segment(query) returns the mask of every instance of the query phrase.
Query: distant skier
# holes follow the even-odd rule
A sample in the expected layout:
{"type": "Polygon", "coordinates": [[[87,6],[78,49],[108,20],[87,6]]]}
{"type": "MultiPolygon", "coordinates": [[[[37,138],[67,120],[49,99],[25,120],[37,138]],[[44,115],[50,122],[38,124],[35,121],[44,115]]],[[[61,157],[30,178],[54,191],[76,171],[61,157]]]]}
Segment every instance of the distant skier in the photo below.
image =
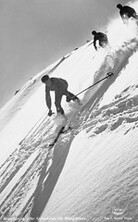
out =
{"type": "Polygon", "coordinates": [[[132,7],[128,6],[123,6],[120,4],[119,3],[116,7],[120,9],[120,15],[123,21],[124,22],[130,18],[132,17],[133,18],[137,19],[138,18],[138,14],[137,16],[136,12],[132,7]]]}
{"type": "Polygon", "coordinates": [[[95,49],[97,50],[96,41],[98,40],[99,41],[99,45],[104,48],[108,43],[108,40],[107,35],[101,32],[92,31],[93,36],[94,34],[94,39],[93,44],[95,49]]]}
{"type": "Polygon", "coordinates": [[[61,100],[63,95],[67,96],[66,97],[66,101],[69,102],[72,100],[75,101],[75,100],[79,101],[79,98],[72,93],[67,90],[68,86],[68,84],[66,80],[59,78],[51,78],[47,75],[46,75],[42,77],[41,80],[45,85],[46,101],[47,106],[49,110],[48,116],[49,115],[50,117],[53,113],[51,109],[51,100],[50,91],[54,91],[55,93],[55,104],[57,112],[58,113],[64,114],[64,111],[62,107],[61,106],[61,100]]]}

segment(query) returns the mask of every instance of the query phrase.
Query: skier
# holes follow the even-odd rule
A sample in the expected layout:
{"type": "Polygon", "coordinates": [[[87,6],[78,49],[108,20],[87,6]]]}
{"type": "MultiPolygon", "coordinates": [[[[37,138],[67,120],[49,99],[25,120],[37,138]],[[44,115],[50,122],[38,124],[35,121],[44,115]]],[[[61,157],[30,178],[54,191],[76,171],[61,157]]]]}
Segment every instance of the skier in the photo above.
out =
{"type": "Polygon", "coordinates": [[[96,41],[98,40],[99,41],[99,45],[104,48],[108,43],[108,40],[107,35],[101,32],[92,31],[93,36],[94,34],[94,39],[93,44],[96,50],[97,50],[96,41]]]}
{"type": "Polygon", "coordinates": [[[49,110],[48,114],[50,117],[53,113],[51,109],[51,100],[50,91],[54,91],[55,93],[55,104],[57,112],[58,113],[64,114],[64,111],[62,107],[61,106],[61,100],[63,95],[67,96],[66,97],[66,101],[69,102],[72,100],[75,101],[76,99],[79,103],[79,98],[72,93],[67,90],[68,86],[68,84],[66,80],[59,78],[51,78],[47,75],[46,75],[42,77],[41,80],[45,85],[46,101],[47,106],[49,110]]]}
{"type": "Polygon", "coordinates": [[[120,9],[120,15],[124,23],[127,18],[127,20],[132,17],[133,18],[137,19],[138,17],[135,10],[131,7],[129,6],[123,6],[120,4],[119,3],[116,7],[120,9]]]}

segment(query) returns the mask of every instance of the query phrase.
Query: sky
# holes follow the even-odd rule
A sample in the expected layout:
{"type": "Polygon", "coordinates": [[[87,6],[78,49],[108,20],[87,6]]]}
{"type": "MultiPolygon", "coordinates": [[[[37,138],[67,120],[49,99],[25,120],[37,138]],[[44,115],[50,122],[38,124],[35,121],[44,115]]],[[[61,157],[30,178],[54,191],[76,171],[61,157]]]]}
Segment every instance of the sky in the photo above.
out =
{"type": "Polygon", "coordinates": [[[92,38],[91,32],[94,30],[99,31],[106,31],[106,26],[113,17],[119,16],[116,4],[120,3],[124,5],[129,1],[123,0],[0,0],[0,108],[2,108],[14,95],[17,89],[18,90],[31,78],[51,64],[77,47],[79,47],[85,44],[87,40],[91,40],[92,38]]]}

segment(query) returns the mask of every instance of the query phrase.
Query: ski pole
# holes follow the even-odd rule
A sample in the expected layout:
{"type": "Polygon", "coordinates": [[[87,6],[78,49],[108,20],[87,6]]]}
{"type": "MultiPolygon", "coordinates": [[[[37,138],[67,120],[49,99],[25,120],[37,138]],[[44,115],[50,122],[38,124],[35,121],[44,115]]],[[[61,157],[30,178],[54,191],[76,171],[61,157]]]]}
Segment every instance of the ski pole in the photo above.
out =
{"type": "Polygon", "coordinates": [[[30,133],[32,132],[33,133],[34,128],[38,125],[38,127],[40,126],[41,123],[42,123],[44,116],[46,115],[46,112],[40,117],[40,119],[35,123],[34,126],[29,130],[28,133],[25,135],[25,137],[19,142],[19,145],[21,145],[25,139],[29,136],[30,133]],[[38,124],[39,124],[39,125],[38,124]]]}
{"type": "Polygon", "coordinates": [[[77,96],[84,92],[88,90],[102,81],[112,76],[113,75],[115,75],[111,72],[108,72],[110,73],[106,73],[108,74],[103,78],[98,81],[85,89],[75,95],[76,96],[77,96]]]}

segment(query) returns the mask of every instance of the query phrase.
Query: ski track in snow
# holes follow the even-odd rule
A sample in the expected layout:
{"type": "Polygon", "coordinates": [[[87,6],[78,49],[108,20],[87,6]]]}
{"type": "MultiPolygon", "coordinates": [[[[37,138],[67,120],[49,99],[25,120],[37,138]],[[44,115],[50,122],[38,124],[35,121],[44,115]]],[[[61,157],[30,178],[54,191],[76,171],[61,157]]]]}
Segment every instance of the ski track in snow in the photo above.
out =
{"type": "Polygon", "coordinates": [[[91,132],[91,136],[95,136],[105,131],[105,130],[109,131],[113,131],[117,129],[119,127],[124,127],[126,131],[125,134],[130,130],[136,128],[134,127],[138,127],[138,94],[137,96],[138,90],[138,86],[137,84],[132,86],[125,89],[124,90],[121,94],[116,96],[114,101],[110,104],[110,108],[109,110],[109,105],[106,105],[100,108],[98,106],[92,110],[92,112],[85,115],[82,119],[84,118],[83,123],[81,127],[81,131],[83,129],[87,129],[87,132],[91,132]],[[131,123],[132,124],[128,124],[128,129],[126,130],[127,123],[131,123]],[[135,92],[135,95],[132,94],[135,92]],[[84,122],[86,121],[87,123],[84,122]]]}
{"type": "MultiPolygon", "coordinates": [[[[79,122],[80,126],[75,129],[60,136],[60,137],[55,147],[50,147],[48,146],[54,139],[56,137],[57,129],[54,124],[50,125],[51,121],[46,117],[39,127],[33,131],[31,135],[28,136],[3,165],[0,169],[1,180],[0,185],[0,196],[1,202],[0,207],[1,211],[1,220],[6,221],[8,217],[12,218],[16,218],[16,221],[21,221],[20,217],[21,218],[29,217],[29,214],[32,207],[33,200],[37,199],[36,206],[34,206],[34,209],[38,208],[39,203],[39,199],[36,193],[40,195],[40,203],[44,197],[41,193],[46,186],[49,191],[46,181],[51,170],[52,165],[54,156],[60,155],[60,149],[68,149],[66,144],[70,144],[74,136],[81,131],[85,129],[89,136],[89,137],[93,137],[98,134],[102,134],[106,131],[110,132],[111,131],[116,130],[120,127],[124,127],[124,134],[126,134],[131,130],[138,127],[138,96],[136,95],[136,89],[138,92],[138,85],[134,85],[124,90],[121,94],[116,96],[115,100],[110,104],[110,110],[108,105],[103,106],[99,110],[98,105],[91,111],[85,110],[80,117],[79,122]],[[130,96],[133,92],[135,92],[135,96],[130,96]],[[59,149],[59,151],[54,151],[55,149],[59,149]],[[45,127],[45,125],[49,125],[49,127],[45,127]],[[127,122],[132,124],[128,124],[127,128],[127,122]]],[[[39,216],[34,213],[31,217],[39,216]]]]}
{"type": "MultiPolygon", "coordinates": [[[[62,171],[68,155],[70,146],[75,136],[84,130],[87,134],[89,138],[93,138],[100,134],[103,135],[106,133],[116,132],[122,128],[124,135],[128,134],[131,131],[138,128],[138,83],[136,83],[127,87],[115,97],[113,101],[106,105],[100,106],[101,99],[110,86],[115,82],[120,72],[128,63],[129,58],[134,54],[138,44],[135,40],[125,45],[122,51],[120,49],[110,53],[106,53],[103,61],[97,69],[94,80],[95,82],[104,76],[106,72],[113,70],[115,76],[110,80],[106,80],[93,89],[89,90],[85,95],[83,99],[86,103],[80,111],[79,115],[76,114],[72,122],[73,129],[61,134],[56,142],[53,146],[49,146],[56,138],[60,129],[65,124],[65,120],[61,120],[61,123],[56,125],[50,118],[45,115],[41,121],[25,136],[14,151],[5,161],[0,167],[0,222],[13,221],[20,222],[30,217],[35,218],[40,217],[54,189],[62,171]],[[118,60],[118,54],[120,57],[118,60]]],[[[9,121],[8,113],[11,109],[13,113],[10,117],[11,118],[23,105],[40,85],[40,78],[44,73],[51,74],[63,65],[63,61],[70,59],[81,51],[85,51],[84,57],[89,54],[91,47],[90,42],[86,46],[72,52],[56,63],[50,70],[43,72],[37,76],[37,78],[30,81],[18,94],[15,99],[14,105],[10,104],[7,113],[6,121],[9,121]],[[17,107],[15,111],[12,106],[17,107]]],[[[79,57],[76,57],[77,64],[79,61],[79,57]]],[[[94,55],[93,60],[97,59],[96,55],[94,55]]],[[[38,220],[33,219],[34,222],[38,220]]]]}
{"type": "MultiPolygon", "coordinates": [[[[1,219],[5,220],[3,218],[13,214],[14,219],[17,211],[19,211],[19,208],[24,208],[24,204],[21,204],[24,199],[26,199],[25,204],[26,205],[35,189],[41,170],[45,161],[48,166],[52,157],[52,148],[48,149],[48,144],[55,138],[57,129],[55,131],[55,125],[50,126],[45,128],[45,124],[49,121],[45,120],[41,126],[39,126],[35,133],[24,140],[20,146],[8,159],[3,165],[0,170],[1,180],[0,186],[0,190],[1,206],[0,204],[1,212],[1,219]],[[54,133],[51,132],[54,127],[54,133]],[[41,131],[40,137],[38,136],[41,131]]],[[[6,217],[5,221],[8,219],[6,217]]]]}

